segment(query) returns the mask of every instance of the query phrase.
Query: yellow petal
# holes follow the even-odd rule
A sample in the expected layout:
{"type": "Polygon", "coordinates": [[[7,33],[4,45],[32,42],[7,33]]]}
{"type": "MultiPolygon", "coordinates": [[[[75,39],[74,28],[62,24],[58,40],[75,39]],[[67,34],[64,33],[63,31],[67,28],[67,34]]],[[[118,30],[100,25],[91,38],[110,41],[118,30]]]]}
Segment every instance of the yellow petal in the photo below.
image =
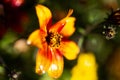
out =
{"type": "Polygon", "coordinates": [[[95,55],[94,57],[93,53],[81,53],[79,56],[78,60],[78,64],[79,66],[83,66],[83,68],[87,67],[85,68],[89,67],[92,67],[96,65],[95,55]]]}
{"type": "Polygon", "coordinates": [[[38,30],[40,29],[36,30],[30,34],[29,38],[28,36],[27,44],[29,45],[33,45],[39,48],[43,47],[43,43],[45,43],[45,36],[48,34],[42,30],[38,30]]]}
{"type": "Polygon", "coordinates": [[[75,18],[73,17],[68,17],[66,20],[66,24],[65,25],[61,31],[60,33],[66,37],[68,37],[72,35],[74,33],[75,29],[74,25],[75,21],[75,18]]]}
{"type": "Polygon", "coordinates": [[[48,75],[53,78],[59,78],[61,75],[63,71],[63,64],[64,66],[63,58],[59,51],[55,51],[54,49],[54,52],[52,48],[51,50],[52,54],[51,52],[52,56],[52,60],[50,66],[48,70],[48,75]]]}
{"type": "MultiPolygon", "coordinates": [[[[69,17],[73,12],[72,8],[71,11],[70,9],[66,17],[59,21],[55,24],[52,26],[51,26],[49,31],[52,32],[59,32],[66,26],[64,25],[68,25],[68,22],[70,24],[72,22],[74,22],[75,18],[71,17],[69,17]]],[[[68,27],[68,29],[69,29],[69,28],[68,27]]]]}
{"type": "Polygon", "coordinates": [[[71,80],[98,80],[97,73],[97,66],[96,62],[95,57],[92,53],[81,53],[79,56],[77,65],[72,69],[72,75],[71,80]]]}
{"type": "MultiPolygon", "coordinates": [[[[80,71],[77,65],[75,65],[72,69],[71,73],[72,73],[71,79],[69,80],[81,80],[81,78],[78,76],[80,76],[80,72],[78,71],[80,71]]],[[[84,73],[83,72],[83,74],[84,74],[84,73]]],[[[82,80],[83,80],[84,79],[82,79],[82,80]]],[[[89,79],[88,78],[88,80],[89,80],[89,79]]]]}
{"type": "Polygon", "coordinates": [[[42,5],[36,5],[35,9],[36,7],[36,11],[38,18],[40,26],[40,28],[44,30],[45,32],[46,30],[46,28],[49,23],[51,20],[52,15],[50,10],[46,7],[42,5]]]}
{"type": "Polygon", "coordinates": [[[62,41],[59,49],[61,49],[59,50],[63,52],[62,53],[68,60],[72,60],[76,58],[80,50],[76,43],[75,42],[66,40],[67,41],[62,41]]]}
{"type": "Polygon", "coordinates": [[[38,30],[40,29],[36,30],[33,32],[32,32],[27,41],[27,44],[37,46],[35,47],[41,48],[42,46],[41,41],[40,30],[38,30]]]}
{"type": "Polygon", "coordinates": [[[47,55],[47,51],[46,48],[47,50],[46,46],[45,48],[40,49],[37,54],[36,57],[36,70],[35,68],[36,73],[41,75],[41,74],[45,73],[48,69],[50,64],[50,57],[48,53],[47,55]]]}

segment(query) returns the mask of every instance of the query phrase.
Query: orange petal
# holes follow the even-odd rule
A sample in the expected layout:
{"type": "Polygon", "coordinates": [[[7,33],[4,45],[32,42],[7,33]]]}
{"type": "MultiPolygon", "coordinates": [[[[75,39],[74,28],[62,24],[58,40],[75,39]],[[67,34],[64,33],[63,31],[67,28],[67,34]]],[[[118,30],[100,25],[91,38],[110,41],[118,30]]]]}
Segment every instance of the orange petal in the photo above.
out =
{"type": "Polygon", "coordinates": [[[68,21],[69,17],[73,12],[72,8],[70,11],[69,9],[68,15],[64,18],[52,26],[50,27],[49,32],[60,32],[66,24],[67,23],[71,21],[68,21]]]}
{"type": "Polygon", "coordinates": [[[35,68],[36,73],[41,75],[41,74],[45,73],[48,69],[51,61],[50,58],[51,60],[51,55],[47,53],[48,50],[47,49],[49,48],[45,47],[41,49],[40,49],[37,54],[36,57],[36,70],[35,68]]]}
{"type": "Polygon", "coordinates": [[[80,49],[79,48],[75,42],[66,40],[67,41],[62,41],[59,49],[60,49],[60,50],[63,54],[68,60],[72,60],[76,58],[78,53],[79,53],[80,49]]]}
{"type": "Polygon", "coordinates": [[[50,10],[46,7],[42,5],[36,5],[35,9],[36,7],[36,11],[38,18],[40,26],[40,28],[44,30],[45,32],[46,30],[46,28],[49,23],[51,20],[52,15],[50,10]]]}
{"type": "Polygon", "coordinates": [[[53,78],[59,78],[61,75],[63,71],[63,69],[64,63],[63,58],[59,51],[51,49],[52,54],[51,52],[52,56],[52,60],[50,66],[48,70],[48,75],[53,78]]]}
{"type": "MultiPolygon", "coordinates": [[[[42,40],[43,38],[42,38],[42,33],[44,35],[44,33],[40,31],[39,29],[34,31],[34,32],[32,32],[27,41],[27,44],[30,44],[35,46],[39,48],[41,48],[42,47],[42,40]]],[[[43,37],[44,37],[44,36],[43,37]]]]}
{"type": "Polygon", "coordinates": [[[60,33],[66,37],[68,37],[72,35],[74,33],[75,29],[74,25],[75,21],[75,18],[73,17],[69,17],[66,19],[66,23],[64,27],[61,31],[60,33]]]}

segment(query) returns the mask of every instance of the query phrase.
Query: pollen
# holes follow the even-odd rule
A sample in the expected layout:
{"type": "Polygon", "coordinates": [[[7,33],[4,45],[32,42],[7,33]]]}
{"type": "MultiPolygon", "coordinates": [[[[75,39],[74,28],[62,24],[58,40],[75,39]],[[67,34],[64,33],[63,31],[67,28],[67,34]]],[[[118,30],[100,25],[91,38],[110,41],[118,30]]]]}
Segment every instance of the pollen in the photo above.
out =
{"type": "Polygon", "coordinates": [[[104,27],[105,31],[103,31],[103,33],[106,37],[106,39],[111,39],[115,37],[116,32],[115,29],[117,29],[111,26],[110,27],[106,27],[108,28],[104,27]]]}
{"type": "Polygon", "coordinates": [[[62,37],[62,35],[58,33],[49,32],[46,38],[47,44],[51,47],[59,47],[62,37]]]}

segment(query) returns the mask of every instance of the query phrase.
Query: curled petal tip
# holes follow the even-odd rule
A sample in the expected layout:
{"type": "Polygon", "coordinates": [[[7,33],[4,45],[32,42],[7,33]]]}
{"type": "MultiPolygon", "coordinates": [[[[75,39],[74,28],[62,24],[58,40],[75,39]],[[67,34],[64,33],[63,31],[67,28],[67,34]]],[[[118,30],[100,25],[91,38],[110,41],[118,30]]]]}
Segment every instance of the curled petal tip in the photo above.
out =
{"type": "Polygon", "coordinates": [[[69,9],[69,13],[68,11],[67,17],[71,16],[73,12],[73,9],[69,9]]]}
{"type": "Polygon", "coordinates": [[[31,43],[31,41],[27,41],[27,44],[30,45],[31,43]]]}
{"type": "Polygon", "coordinates": [[[46,73],[45,72],[43,65],[40,65],[39,69],[42,71],[42,74],[46,73]]]}
{"type": "Polygon", "coordinates": [[[45,74],[45,70],[38,69],[37,68],[36,73],[40,75],[42,74],[45,74]]]}

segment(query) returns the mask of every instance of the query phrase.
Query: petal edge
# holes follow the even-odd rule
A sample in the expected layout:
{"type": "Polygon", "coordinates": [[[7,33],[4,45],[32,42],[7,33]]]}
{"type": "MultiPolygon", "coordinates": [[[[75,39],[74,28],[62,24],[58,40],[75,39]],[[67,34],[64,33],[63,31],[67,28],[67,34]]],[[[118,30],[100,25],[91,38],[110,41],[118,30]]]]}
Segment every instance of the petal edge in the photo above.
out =
{"type": "Polygon", "coordinates": [[[69,60],[74,60],[77,56],[80,51],[79,46],[78,48],[77,44],[73,41],[66,40],[61,42],[60,51],[63,53],[64,57],[65,57],[69,60]]]}
{"type": "Polygon", "coordinates": [[[50,66],[48,70],[48,75],[52,77],[53,78],[58,78],[62,75],[63,69],[64,64],[63,57],[60,52],[56,50],[52,50],[51,53],[52,51],[52,60],[50,66]]]}
{"type": "Polygon", "coordinates": [[[35,7],[37,16],[38,16],[39,23],[40,25],[41,30],[42,29],[46,32],[47,29],[46,28],[50,21],[51,21],[52,15],[50,10],[48,10],[50,9],[42,5],[36,5],[35,7]]]}
{"type": "Polygon", "coordinates": [[[43,47],[42,46],[40,34],[40,30],[38,29],[36,30],[30,34],[29,39],[28,37],[27,44],[29,45],[33,45],[39,48],[43,47]]]}

